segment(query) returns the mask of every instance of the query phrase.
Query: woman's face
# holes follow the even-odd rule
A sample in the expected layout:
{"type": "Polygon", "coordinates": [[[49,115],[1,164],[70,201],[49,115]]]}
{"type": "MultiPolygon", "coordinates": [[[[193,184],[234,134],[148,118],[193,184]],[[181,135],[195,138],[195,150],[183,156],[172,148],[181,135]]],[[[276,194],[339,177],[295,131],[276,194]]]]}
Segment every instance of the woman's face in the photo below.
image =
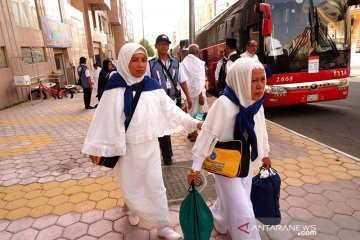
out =
{"type": "Polygon", "coordinates": [[[256,101],[261,99],[264,93],[264,90],[266,82],[265,71],[262,69],[255,69],[253,70],[252,70],[251,89],[251,98],[256,101]]]}
{"type": "Polygon", "coordinates": [[[108,68],[111,72],[112,68],[113,70],[113,66],[112,62],[109,62],[108,64],[108,68]]]}
{"type": "Polygon", "coordinates": [[[145,73],[147,66],[147,58],[145,54],[141,53],[138,53],[133,55],[130,61],[129,66],[130,73],[135,77],[137,78],[142,77],[145,73]]]}

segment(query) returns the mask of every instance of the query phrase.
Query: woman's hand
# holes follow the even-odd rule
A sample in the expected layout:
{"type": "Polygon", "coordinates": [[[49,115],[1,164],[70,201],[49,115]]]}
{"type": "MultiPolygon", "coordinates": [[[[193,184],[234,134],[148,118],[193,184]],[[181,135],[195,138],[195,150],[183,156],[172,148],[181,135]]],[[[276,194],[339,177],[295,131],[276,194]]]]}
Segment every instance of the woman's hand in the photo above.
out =
{"type": "Polygon", "coordinates": [[[187,97],[187,105],[188,109],[191,109],[192,107],[192,101],[190,97],[187,97]]]}
{"type": "Polygon", "coordinates": [[[187,177],[188,179],[188,183],[190,186],[193,181],[196,187],[197,185],[198,187],[198,177],[200,172],[199,171],[195,171],[193,170],[189,172],[187,177]]]}
{"type": "Polygon", "coordinates": [[[204,98],[202,93],[200,93],[199,98],[199,103],[201,106],[204,105],[204,98]]]}
{"type": "Polygon", "coordinates": [[[96,162],[97,159],[101,157],[89,155],[89,159],[90,158],[92,162],[96,162]]]}
{"type": "Polygon", "coordinates": [[[196,125],[197,129],[201,130],[203,123],[203,121],[202,120],[201,122],[197,123],[197,127],[196,125]]]}
{"type": "Polygon", "coordinates": [[[262,159],[263,165],[262,165],[265,169],[269,169],[271,166],[271,161],[269,157],[265,157],[262,159]]]}

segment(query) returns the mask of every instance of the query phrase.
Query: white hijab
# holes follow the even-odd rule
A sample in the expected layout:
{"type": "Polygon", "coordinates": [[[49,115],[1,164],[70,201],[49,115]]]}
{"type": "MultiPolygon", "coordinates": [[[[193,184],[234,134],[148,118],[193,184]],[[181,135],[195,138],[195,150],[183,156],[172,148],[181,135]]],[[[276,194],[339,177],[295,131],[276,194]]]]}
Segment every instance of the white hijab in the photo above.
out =
{"type": "MultiPolygon", "coordinates": [[[[236,115],[238,114],[239,108],[234,104],[225,96],[220,96],[213,104],[208,114],[192,151],[197,156],[205,157],[210,155],[217,141],[225,141],[233,138],[236,115]],[[224,124],[225,121],[228,124],[224,124]]],[[[255,101],[251,99],[251,89],[252,69],[264,69],[263,65],[258,60],[250,58],[241,58],[236,60],[229,70],[226,80],[228,86],[232,88],[239,99],[241,104],[245,107],[252,105],[255,101]]],[[[261,107],[257,114],[254,115],[255,127],[255,133],[257,137],[258,149],[258,156],[256,164],[261,164],[258,160],[268,155],[270,148],[268,142],[268,138],[263,107],[261,107]]]]}
{"type": "Polygon", "coordinates": [[[130,73],[129,66],[130,61],[133,55],[139,53],[143,53],[146,57],[147,58],[148,57],[146,49],[141,45],[136,43],[127,43],[120,49],[117,62],[117,68],[119,73],[125,80],[128,85],[131,85],[139,82],[143,80],[144,76],[144,75],[138,78],[135,77],[130,73]]]}
{"type": "Polygon", "coordinates": [[[249,58],[240,58],[234,62],[227,74],[226,81],[227,85],[233,89],[237,96],[240,101],[241,105],[247,108],[248,106],[252,105],[255,101],[251,97],[251,88],[252,70],[257,69],[264,69],[263,65],[257,59],[249,58]]]}

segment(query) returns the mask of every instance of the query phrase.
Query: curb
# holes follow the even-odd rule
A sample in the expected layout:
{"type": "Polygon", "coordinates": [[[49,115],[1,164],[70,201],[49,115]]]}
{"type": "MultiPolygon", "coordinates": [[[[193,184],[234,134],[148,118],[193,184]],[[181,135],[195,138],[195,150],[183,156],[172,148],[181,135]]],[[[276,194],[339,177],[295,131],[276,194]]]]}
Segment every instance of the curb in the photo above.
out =
{"type": "Polygon", "coordinates": [[[326,147],[336,152],[354,160],[358,162],[360,162],[360,159],[356,157],[341,151],[335,148],[320,142],[316,140],[301,134],[297,132],[287,128],[283,126],[271,121],[267,119],[265,120],[268,122],[269,122],[274,125],[282,129],[292,133],[300,137],[304,138],[322,146],[326,147]]]}

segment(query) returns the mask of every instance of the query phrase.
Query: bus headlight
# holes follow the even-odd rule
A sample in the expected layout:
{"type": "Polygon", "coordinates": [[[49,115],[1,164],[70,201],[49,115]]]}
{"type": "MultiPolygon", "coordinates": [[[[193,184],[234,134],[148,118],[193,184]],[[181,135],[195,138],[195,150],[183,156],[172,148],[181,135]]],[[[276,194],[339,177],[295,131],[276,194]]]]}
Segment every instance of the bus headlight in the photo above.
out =
{"type": "Polygon", "coordinates": [[[347,79],[343,79],[339,81],[338,87],[343,87],[348,85],[349,83],[347,79]]]}
{"type": "Polygon", "coordinates": [[[270,94],[287,94],[287,92],[286,88],[279,86],[266,85],[265,89],[265,93],[270,94]]]}

